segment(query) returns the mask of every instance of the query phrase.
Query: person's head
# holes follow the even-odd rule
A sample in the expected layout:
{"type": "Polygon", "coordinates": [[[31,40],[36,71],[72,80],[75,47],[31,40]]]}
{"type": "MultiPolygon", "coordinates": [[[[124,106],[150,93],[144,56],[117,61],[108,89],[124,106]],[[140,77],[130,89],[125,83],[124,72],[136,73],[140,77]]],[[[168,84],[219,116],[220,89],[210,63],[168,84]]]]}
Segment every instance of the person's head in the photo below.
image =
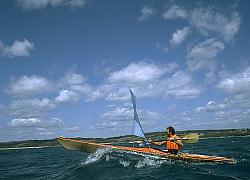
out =
{"type": "Polygon", "coordinates": [[[166,128],[166,132],[168,136],[175,135],[175,129],[171,126],[170,126],[166,128]]]}

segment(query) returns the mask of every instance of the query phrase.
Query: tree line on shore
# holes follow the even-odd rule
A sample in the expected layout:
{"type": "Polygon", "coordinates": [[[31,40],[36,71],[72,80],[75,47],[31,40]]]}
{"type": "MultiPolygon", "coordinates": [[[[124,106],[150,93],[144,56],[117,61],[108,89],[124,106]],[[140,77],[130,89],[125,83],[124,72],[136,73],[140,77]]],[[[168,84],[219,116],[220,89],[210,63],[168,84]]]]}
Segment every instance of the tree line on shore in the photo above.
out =
{"type": "MultiPolygon", "coordinates": [[[[200,138],[219,137],[240,136],[246,136],[250,135],[250,129],[225,129],[221,130],[193,130],[181,131],[177,131],[178,136],[184,136],[185,134],[192,133],[198,133],[200,138]]],[[[18,141],[4,142],[0,143],[0,148],[11,148],[32,147],[53,146],[60,146],[55,137],[55,139],[41,140],[36,140],[18,141]]],[[[109,142],[114,143],[126,142],[137,141],[141,140],[141,138],[130,135],[126,135],[124,136],[115,137],[107,138],[74,138],[76,139],[101,143],[109,142]]],[[[154,141],[163,140],[167,137],[166,136],[165,132],[150,132],[152,133],[147,133],[144,135],[154,141]]]]}

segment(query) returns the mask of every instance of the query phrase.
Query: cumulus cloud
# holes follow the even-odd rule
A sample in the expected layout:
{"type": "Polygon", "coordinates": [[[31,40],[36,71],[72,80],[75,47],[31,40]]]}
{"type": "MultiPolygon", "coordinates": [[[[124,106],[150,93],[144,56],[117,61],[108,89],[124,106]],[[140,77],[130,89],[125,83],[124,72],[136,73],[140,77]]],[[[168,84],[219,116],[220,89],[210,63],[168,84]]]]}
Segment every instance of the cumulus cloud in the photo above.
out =
{"type": "Polygon", "coordinates": [[[47,6],[56,7],[65,6],[69,6],[71,8],[81,8],[85,6],[87,2],[87,0],[17,0],[17,2],[21,5],[24,10],[28,10],[39,9],[46,8],[47,6]]]}
{"type": "Polygon", "coordinates": [[[55,102],[57,103],[76,102],[80,97],[84,97],[88,95],[92,90],[92,88],[86,81],[86,80],[83,75],[76,73],[72,70],[70,70],[70,71],[66,73],[64,77],[63,77],[57,81],[53,82],[53,83],[44,77],[39,76],[35,75],[27,76],[23,76],[18,79],[16,78],[12,78],[10,83],[8,87],[5,89],[6,93],[12,95],[16,98],[28,98],[42,94],[54,92],[55,90],[59,91],[59,95],[55,98],[55,102]]]}
{"type": "Polygon", "coordinates": [[[36,127],[37,133],[45,135],[53,135],[57,134],[58,131],[69,132],[77,132],[79,131],[79,127],[65,124],[63,120],[57,117],[52,117],[54,118],[47,118],[42,120],[39,126],[36,127]]]}
{"type": "Polygon", "coordinates": [[[70,127],[66,127],[62,130],[65,132],[79,132],[80,130],[81,129],[77,126],[74,126],[70,127]]]}
{"type": "Polygon", "coordinates": [[[70,89],[70,90],[75,92],[76,93],[85,95],[91,92],[92,91],[92,87],[86,82],[86,80],[83,75],[79,74],[75,72],[73,71],[75,70],[70,70],[70,71],[66,73],[64,77],[59,81],[59,88],[70,89]]]}
{"type": "Polygon", "coordinates": [[[77,101],[83,97],[87,98],[88,92],[92,91],[91,90],[91,86],[88,85],[83,75],[76,73],[72,70],[69,70],[62,79],[51,81],[47,80],[47,78],[34,75],[28,76],[23,76],[19,78],[12,78],[9,84],[9,86],[5,89],[8,94],[12,96],[11,104],[5,108],[2,113],[2,106],[0,103],[0,115],[4,115],[6,119],[12,119],[11,121],[5,124],[0,124],[6,127],[9,131],[16,131],[12,134],[21,134],[22,139],[30,139],[30,137],[39,138],[50,138],[63,132],[68,133],[77,132],[80,128],[63,122],[60,118],[51,118],[52,112],[62,104],[69,103],[73,103],[77,101]],[[41,98],[42,96],[53,97],[59,90],[59,94],[52,99],[46,98],[41,98]]]}
{"type": "Polygon", "coordinates": [[[206,127],[206,129],[211,128],[211,129],[216,128],[237,128],[248,127],[249,125],[249,110],[250,106],[249,99],[245,98],[244,99],[240,99],[236,97],[230,97],[230,99],[227,99],[215,101],[208,101],[204,106],[200,106],[196,108],[188,114],[181,114],[176,120],[177,122],[181,122],[183,125],[183,122],[187,122],[190,124],[195,125],[198,127],[196,128],[206,127]]]}
{"type": "Polygon", "coordinates": [[[95,101],[99,99],[103,98],[112,91],[113,88],[114,90],[114,85],[110,84],[105,84],[98,86],[95,88],[94,88],[92,92],[88,95],[86,100],[89,101],[95,101]]]}
{"type": "Polygon", "coordinates": [[[163,17],[165,19],[178,19],[176,18],[186,19],[188,17],[188,13],[186,9],[183,7],[179,6],[175,4],[173,4],[164,12],[163,17]]]}
{"type": "Polygon", "coordinates": [[[189,11],[182,7],[175,4],[172,4],[166,11],[163,15],[164,19],[175,19],[180,18],[186,20],[188,24],[189,22],[190,27],[195,29],[203,35],[206,36],[212,35],[216,34],[223,38],[226,42],[230,41],[238,32],[240,27],[241,22],[241,18],[238,12],[234,10],[230,11],[230,14],[222,13],[212,7],[197,7],[189,11]]]}
{"type": "Polygon", "coordinates": [[[149,17],[153,16],[156,12],[156,10],[148,5],[144,5],[141,10],[141,12],[140,10],[141,15],[142,16],[138,17],[138,20],[143,22],[147,20],[149,17]]]}
{"type": "Polygon", "coordinates": [[[137,62],[139,63],[132,63],[130,64],[126,67],[118,71],[116,71],[110,74],[108,78],[107,78],[109,82],[116,83],[116,82],[134,83],[142,83],[149,82],[161,77],[161,76],[170,71],[177,66],[175,65],[177,64],[172,64],[168,67],[161,67],[154,64],[152,64],[141,62],[137,62]]]}
{"type": "Polygon", "coordinates": [[[188,27],[183,27],[185,28],[176,31],[176,32],[172,34],[172,39],[171,37],[170,43],[172,46],[176,46],[182,43],[185,39],[190,33],[190,28],[188,27]]]}
{"type": "Polygon", "coordinates": [[[52,118],[29,117],[27,118],[16,118],[12,120],[7,124],[9,125],[5,127],[5,131],[8,131],[8,135],[12,134],[19,137],[18,139],[20,140],[24,140],[31,139],[42,139],[54,138],[56,136],[60,136],[62,132],[66,133],[79,132],[79,127],[65,124],[61,119],[56,117],[52,118]]]}
{"type": "Polygon", "coordinates": [[[34,44],[31,42],[25,39],[24,40],[23,42],[21,41],[16,40],[11,46],[7,46],[2,42],[0,40],[0,56],[3,57],[13,58],[16,57],[29,57],[30,55],[30,51],[34,49],[34,44]]]}
{"type": "Polygon", "coordinates": [[[59,95],[55,98],[55,102],[58,103],[73,103],[79,100],[79,98],[80,98],[78,94],[73,91],[67,90],[63,90],[61,91],[60,91],[59,95]]]}
{"type": "Polygon", "coordinates": [[[229,16],[227,15],[222,14],[213,9],[209,7],[207,8],[199,7],[191,11],[190,15],[189,24],[193,26],[204,35],[208,35],[211,33],[218,33],[227,41],[231,40],[234,36],[234,35],[238,33],[239,27],[240,27],[241,19],[238,12],[233,11],[229,16]]]}
{"type": "Polygon", "coordinates": [[[76,73],[72,68],[71,70],[67,72],[63,78],[59,80],[59,86],[58,84],[59,89],[62,89],[59,94],[55,99],[55,102],[60,104],[61,103],[73,103],[77,101],[82,97],[85,97],[85,99],[87,102],[89,98],[88,98],[92,92],[92,88],[86,81],[85,77],[82,75],[78,73],[76,73]]]}
{"type": "MultiPolygon", "coordinates": [[[[193,32],[197,32],[208,39],[198,44],[188,50],[187,58],[187,62],[189,70],[194,71],[203,69],[207,70],[205,76],[205,82],[208,84],[212,84],[217,80],[216,75],[216,71],[219,63],[215,59],[219,53],[223,51],[225,47],[225,44],[231,41],[239,31],[240,27],[242,21],[240,15],[233,6],[230,11],[221,11],[215,8],[210,6],[206,7],[202,6],[198,6],[190,10],[188,10],[181,6],[172,3],[163,15],[164,19],[168,20],[171,19],[181,19],[185,21],[189,25],[182,29],[178,29],[175,33],[172,34],[172,38],[169,42],[172,47],[182,43],[191,31],[193,32]]],[[[158,49],[163,49],[160,45],[158,49]]]]}
{"type": "Polygon", "coordinates": [[[224,50],[224,44],[214,38],[209,38],[211,39],[208,39],[203,42],[196,45],[188,51],[187,57],[188,61],[188,67],[190,71],[199,70],[205,68],[212,70],[215,68],[214,59],[217,55],[220,52],[224,50]]]}
{"type": "Polygon", "coordinates": [[[131,118],[133,114],[133,112],[131,108],[125,107],[119,106],[121,107],[116,107],[116,108],[111,110],[111,111],[106,112],[101,115],[101,119],[105,119],[109,121],[118,121],[122,120],[123,121],[131,121],[131,118]]]}
{"type": "Polygon", "coordinates": [[[248,67],[243,71],[241,72],[223,79],[217,84],[217,88],[218,88],[226,92],[230,93],[244,97],[249,97],[250,95],[250,90],[249,92],[250,86],[250,67],[248,67]]]}
{"type": "Polygon", "coordinates": [[[13,100],[11,103],[9,108],[10,110],[10,115],[13,116],[20,118],[21,117],[30,117],[39,116],[39,117],[43,116],[49,111],[55,108],[56,108],[56,106],[52,101],[47,98],[42,99],[42,100],[35,98],[36,99],[31,99],[13,100]]]}
{"type": "Polygon", "coordinates": [[[104,98],[110,101],[126,101],[131,98],[128,91],[128,87],[132,87],[138,98],[147,97],[163,97],[172,96],[176,98],[193,98],[199,96],[202,90],[201,88],[195,85],[190,75],[182,71],[175,71],[178,67],[175,63],[159,66],[152,63],[139,62],[137,63],[132,63],[125,67],[120,70],[110,73],[107,78],[107,82],[103,85],[99,87],[97,87],[92,91],[90,99],[95,100],[99,98],[104,98]]]}
{"type": "Polygon", "coordinates": [[[156,48],[164,52],[165,53],[169,52],[169,47],[166,46],[161,44],[162,43],[157,42],[156,44],[156,48]]]}
{"type": "Polygon", "coordinates": [[[219,110],[224,109],[230,104],[226,103],[218,103],[214,101],[209,101],[204,107],[200,106],[202,107],[198,107],[194,110],[197,112],[211,112],[219,110]]]}
{"type": "Polygon", "coordinates": [[[26,126],[30,127],[33,127],[39,125],[41,123],[40,119],[36,118],[17,118],[19,119],[14,119],[8,124],[12,127],[28,127],[26,126]]]}
{"type": "MultiPolygon", "coordinates": [[[[133,107],[131,106],[127,107],[125,104],[125,106],[121,105],[123,106],[116,107],[100,115],[99,119],[95,126],[96,128],[101,129],[112,129],[118,131],[127,131],[127,133],[131,131],[131,128],[133,116],[133,107]]],[[[157,112],[147,111],[143,111],[145,110],[138,109],[138,115],[140,118],[140,120],[144,129],[148,129],[148,128],[152,127],[153,124],[157,124],[159,120],[163,117],[163,115],[157,112]]]]}
{"type": "Polygon", "coordinates": [[[50,91],[52,87],[51,83],[46,79],[46,78],[34,75],[30,76],[22,76],[21,78],[17,79],[12,79],[12,80],[9,86],[6,91],[9,94],[20,97],[26,97],[35,95],[50,91]]]}
{"type": "Polygon", "coordinates": [[[164,79],[160,85],[157,89],[161,89],[162,90],[164,95],[166,96],[170,96],[171,95],[178,99],[181,98],[193,98],[197,97],[201,94],[202,90],[203,89],[199,87],[194,84],[194,82],[191,77],[187,73],[180,71],[179,71],[175,73],[171,76],[171,78],[164,79]]]}
{"type": "MultiPolygon", "coordinates": [[[[101,98],[105,98],[106,100],[125,101],[129,99],[130,97],[128,90],[128,86],[135,87],[143,87],[142,89],[151,84],[151,83],[155,83],[157,81],[163,76],[177,68],[177,64],[173,63],[170,64],[165,66],[159,66],[152,63],[138,62],[136,63],[131,63],[127,66],[117,71],[111,72],[107,77],[107,81],[106,83],[95,88],[93,90],[90,94],[88,98],[93,101],[94,100],[101,98]]],[[[145,90],[145,88],[143,92],[147,91],[145,90]]]]}

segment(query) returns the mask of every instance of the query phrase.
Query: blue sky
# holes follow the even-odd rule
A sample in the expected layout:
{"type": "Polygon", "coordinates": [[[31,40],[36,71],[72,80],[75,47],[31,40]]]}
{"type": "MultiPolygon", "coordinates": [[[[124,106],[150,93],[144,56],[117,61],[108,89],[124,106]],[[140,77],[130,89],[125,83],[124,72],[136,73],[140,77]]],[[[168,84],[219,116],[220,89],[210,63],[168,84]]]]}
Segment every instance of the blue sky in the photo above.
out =
{"type": "Polygon", "coordinates": [[[249,2],[225,0],[217,1],[130,1],[62,0],[2,0],[0,4],[0,111],[0,141],[53,138],[62,135],[68,137],[107,137],[131,134],[133,112],[128,86],[132,89],[137,98],[138,113],[145,132],[162,131],[171,124],[178,130],[203,129],[250,128],[250,34],[250,23],[249,2]]]}

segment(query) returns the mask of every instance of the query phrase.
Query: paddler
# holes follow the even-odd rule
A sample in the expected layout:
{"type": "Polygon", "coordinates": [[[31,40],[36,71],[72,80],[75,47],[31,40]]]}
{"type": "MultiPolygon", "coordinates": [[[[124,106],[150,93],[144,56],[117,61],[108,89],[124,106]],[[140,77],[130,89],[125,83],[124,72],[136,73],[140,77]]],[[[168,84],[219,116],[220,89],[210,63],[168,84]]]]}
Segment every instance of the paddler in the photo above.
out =
{"type": "Polygon", "coordinates": [[[178,151],[183,147],[183,144],[179,137],[175,134],[175,129],[172,127],[170,126],[166,128],[167,137],[166,141],[158,142],[152,142],[153,144],[161,146],[161,145],[166,144],[166,148],[168,153],[175,154],[177,155],[178,151]]]}

